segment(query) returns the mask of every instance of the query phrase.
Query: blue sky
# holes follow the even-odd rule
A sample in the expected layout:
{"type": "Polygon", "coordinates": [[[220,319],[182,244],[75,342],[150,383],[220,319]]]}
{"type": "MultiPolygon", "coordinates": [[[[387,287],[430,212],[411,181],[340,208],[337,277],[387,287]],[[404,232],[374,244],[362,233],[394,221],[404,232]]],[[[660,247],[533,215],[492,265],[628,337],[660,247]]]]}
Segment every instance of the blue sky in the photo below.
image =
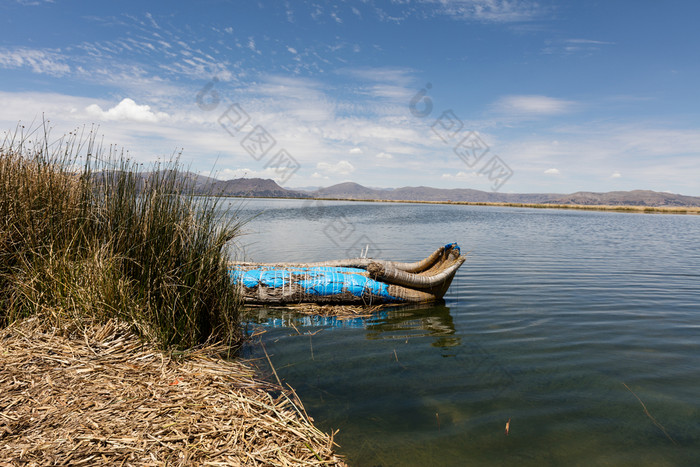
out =
{"type": "Polygon", "coordinates": [[[700,196],[700,30],[697,25],[699,1],[558,1],[500,0],[304,1],[98,2],[23,0],[0,1],[0,123],[4,131],[50,119],[53,140],[76,128],[98,126],[106,144],[122,145],[136,161],[149,162],[182,150],[182,162],[205,175],[215,170],[217,178],[253,177],[276,178],[284,187],[325,186],[349,180],[373,187],[426,186],[521,192],[561,192],[648,189],[700,196]]]}

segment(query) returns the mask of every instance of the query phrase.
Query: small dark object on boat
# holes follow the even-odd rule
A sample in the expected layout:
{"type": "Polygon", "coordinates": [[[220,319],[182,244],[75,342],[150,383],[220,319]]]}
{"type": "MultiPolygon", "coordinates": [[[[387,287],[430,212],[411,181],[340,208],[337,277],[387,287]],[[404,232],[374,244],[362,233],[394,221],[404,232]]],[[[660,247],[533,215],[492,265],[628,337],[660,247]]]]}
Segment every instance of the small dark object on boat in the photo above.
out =
{"type": "Polygon", "coordinates": [[[240,287],[241,295],[246,303],[272,304],[303,303],[307,302],[325,304],[365,304],[430,302],[441,299],[448,289],[458,269],[466,259],[455,242],[440,248],[423,260],[412,263],[405,263],[367,258],[346,259],[314,263],[235,263],[230,266],[230,273],[235,285],[240,287]]]}

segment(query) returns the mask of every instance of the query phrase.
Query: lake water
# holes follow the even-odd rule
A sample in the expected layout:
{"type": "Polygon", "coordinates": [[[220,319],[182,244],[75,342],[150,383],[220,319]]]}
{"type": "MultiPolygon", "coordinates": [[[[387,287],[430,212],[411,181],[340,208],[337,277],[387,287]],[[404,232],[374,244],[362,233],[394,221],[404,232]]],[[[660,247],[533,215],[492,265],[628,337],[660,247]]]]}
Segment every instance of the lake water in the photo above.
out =
{"type": "MultiPolygon", "coordinates": [[[[254,341],[262,340],[281,379],[295,389],[319,428],[340,431],[335,440],[351,465],[385,466],[466,465],[698,465],[700,446],[700,216],[638,214],[417,204],[246,200],[241,215],[260,214],[245,228],[250,234],[239,239],[240,259],[263,261],[313,261],[355,256],[369,243],[369,256],[405,261],[421,259],[445,243],[456,242],[469,254],[441,305],[386,310],[369,319],[337,320],[298,316],[276,309],[253,310],[250,327],[266,331],[254,341]],[[510,434],[504,432],[510,419],[510,434]]],[[[245,356],[260,359],[259,367],[267,365],[259,343],[248,346],[245,356]]]]}

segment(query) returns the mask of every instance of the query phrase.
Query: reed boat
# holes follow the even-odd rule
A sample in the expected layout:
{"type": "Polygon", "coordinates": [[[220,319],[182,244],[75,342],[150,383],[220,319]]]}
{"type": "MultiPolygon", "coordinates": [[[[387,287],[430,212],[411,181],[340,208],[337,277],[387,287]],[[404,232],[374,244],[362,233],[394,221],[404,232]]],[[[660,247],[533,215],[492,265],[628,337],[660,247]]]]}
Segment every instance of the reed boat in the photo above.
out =
{"type": "Polygon", "coordinates": [[[244,262],[230,264],[229,272],[233,282],[238,288],[245,302],[257,304],[280,304],[301,303],[370,305],[389,303],[413,303],[428,302],[443,299],[457,271],[466,259],[455,242],[439,248],[425,259],[411,263],[365,258],[345,259],[312,263],[256,263],[244,262]]]}

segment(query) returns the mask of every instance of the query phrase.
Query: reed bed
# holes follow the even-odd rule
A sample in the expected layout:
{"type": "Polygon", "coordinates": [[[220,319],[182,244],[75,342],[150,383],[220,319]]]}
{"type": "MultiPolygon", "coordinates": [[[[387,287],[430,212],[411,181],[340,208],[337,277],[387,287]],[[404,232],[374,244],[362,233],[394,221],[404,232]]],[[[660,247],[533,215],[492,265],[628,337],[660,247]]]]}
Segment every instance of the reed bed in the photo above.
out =
{"type": "Polygon", "coordinates": [[[0,465],[334,465],[343,463],[333,452],[333,437],[316,429],[292,390],[258,380],[251,366],[219,358],[236,350],[245,338],[240,322],[242,304],[228,273],[229,248],[243,224],[234,214],[219,208],[219,197],[199,196],[179,168],[177,158],[144,169],[113,147],[103,149],[92,132],[75,131],[52,141],[45,126],[26,131],[22,126],[0,139],[0,465]]]}
{"type": "Polygon", "coordinates": [[[219,209],[219,198],[196,196],[193,185],[180,169],[177,158],[145,168],[131,161],[114,147],[102,148],[93,133],[72,132],[52,142],[47,129],[19,130],[7,133],[0,147],[0,327],[37,313],[56,325],[88,319],[105,320],[116,317],[128,322],[144,337],[160,343],[162,347],[188,348],[211,340],[222,341],[234,348],[242,341],[238,295],[230,283],[227,265],[230,243],[238,234],[242,224],[236,217],[219,209]]]}
{"type": "Polygon", "coordinates": [[[207,347],[175,355],[166,353],[140,339],[127,324],[116,320],[85,326],[78,332],[69,333],[51,328],[37,316],[12,323],[0,332],[0,458],[11,465],[112,465],[135,466],[178,465],[345,465],[333,451],[333,437],[316,429],[293,392],[257,379],[251,367],[243,363],[223,360],[216,355],[222,347],[207,347]]]}
{"type": "Polygon", "coordinates": [[[452,204],[485,205],[491,206],[514,207],[544,209],[563,209],[582,210],[605,211],[632,212],[632,213],[687,214],[700,214],[700,207],[692,206],[654,206],[632,205],[582,205],[578,204],[530,203],[495,203],[455,202],[451,203],[452,204]]]}

